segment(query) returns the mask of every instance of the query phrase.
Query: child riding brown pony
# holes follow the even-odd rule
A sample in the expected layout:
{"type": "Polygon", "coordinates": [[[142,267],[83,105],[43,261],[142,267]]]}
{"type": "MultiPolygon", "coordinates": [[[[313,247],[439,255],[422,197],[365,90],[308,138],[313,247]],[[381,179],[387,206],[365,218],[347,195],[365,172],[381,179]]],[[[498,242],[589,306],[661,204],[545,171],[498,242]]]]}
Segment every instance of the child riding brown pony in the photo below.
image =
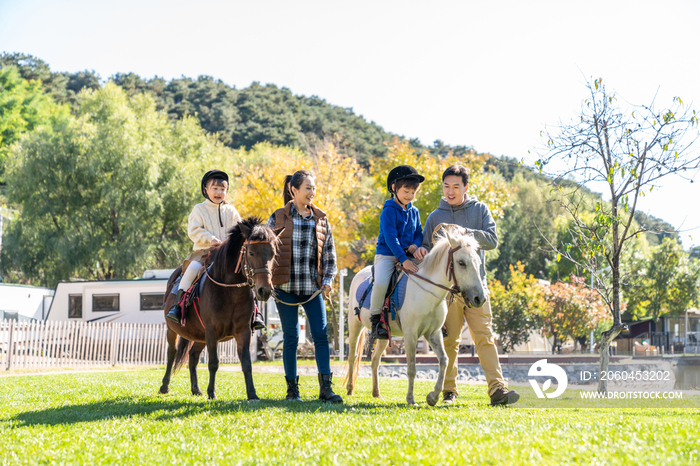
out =
{"type": "MultiPolygon", "coordinates": [[[[256,217],[250,217],[235,226],[229,233],[228,239],[212,250],[210,256],[211,268],[204,273],[200,297],[196,307],[191,306],[184,311],[189,318],[185,327],[166,319],[168,348],[166,372],[159,392],[163,394],[168,393],[172,369],[181,367],[188,353],[192,395],[203,395],[198,384],[196,369],[201,353],[206,345],[209,355],[209,384],[207,390],[209,399],[215,399],[215,378],[219,365],[217,349],[218,342],[235,338],[246,385],[247,400],[258,400],[253,383],[250,351],[251,325],[256,300],[267,301],[272,293],[271,276],[278,240],[273,230],[256,217]]],[[[171,276],[165,297],[165,313],[175,303],[176,295],[171,292],[175,281],[182,271],[180,266],[171,276]]]]}

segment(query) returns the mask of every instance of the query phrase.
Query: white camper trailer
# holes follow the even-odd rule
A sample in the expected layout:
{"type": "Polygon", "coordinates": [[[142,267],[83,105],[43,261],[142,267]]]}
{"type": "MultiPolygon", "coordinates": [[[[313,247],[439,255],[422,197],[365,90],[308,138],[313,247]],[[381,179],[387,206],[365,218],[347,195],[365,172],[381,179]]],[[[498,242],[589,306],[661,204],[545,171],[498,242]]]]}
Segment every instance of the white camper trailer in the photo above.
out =
{"type": "Polygon", "coordinates": [[[24,285],[0,283],[0,322],[4,319],[11,320],[44,320],[49,310],[54,293],[54,289],[24,285]]]}
{"type": "Polygon", "coordinates": [[[144,273],[144,278],[125,280],[58,282],[52,304],[46,316],[46,321],[114,322],[148,324],[164,323],[163,300],[169,277],[173,270],[149,270],[144,273]]]}

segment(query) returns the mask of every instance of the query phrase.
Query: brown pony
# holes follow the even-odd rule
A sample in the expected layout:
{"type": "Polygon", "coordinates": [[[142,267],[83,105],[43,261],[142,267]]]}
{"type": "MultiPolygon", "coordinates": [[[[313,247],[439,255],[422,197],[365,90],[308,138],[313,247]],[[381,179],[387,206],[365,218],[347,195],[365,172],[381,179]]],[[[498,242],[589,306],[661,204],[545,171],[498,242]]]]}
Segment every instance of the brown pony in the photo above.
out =
{"type": "MultiPolygon", "coordinates": [[[[206,345],[209,355],[209,384],[207,390],[209,399],[215,399],[215,378],[219,365],[217,343],[235,338],[246,386],[247,400],[258,400],[253,382],[250,351],[251,325],[256,298],[265,302],[272,293],[271,273],[276,252],[278,239],[274,231],[256,217],[249,217],[230,230],[228,239],[212,251],[210,258],[211,268],[206,274],[197,309],[191,306],[183,311],[187,317],[186,328],[166,319],[168,348],[166,372],[159,393],[168,393],[172,370],[181,367],[188,355],[192,395],[203,395],[198,384],[196,369],[201,353],[206,345]]],[[[175,301],[176,295],[171,293],[173,283],[182,271],[180,266],[171,276],[167,290],[164,309],[166,314],[175,301]]]]}

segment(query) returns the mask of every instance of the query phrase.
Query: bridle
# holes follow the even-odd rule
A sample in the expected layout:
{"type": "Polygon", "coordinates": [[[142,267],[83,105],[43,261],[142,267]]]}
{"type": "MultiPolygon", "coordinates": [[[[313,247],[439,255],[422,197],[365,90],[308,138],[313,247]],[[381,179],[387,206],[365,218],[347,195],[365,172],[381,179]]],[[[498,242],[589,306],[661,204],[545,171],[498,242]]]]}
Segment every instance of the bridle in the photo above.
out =
{"type": "Polygon", "coordinates": [[[456,281],[456,277],[454,271],[454,253],[463,247],[459,244],[457,247],[448,249],[448,262],[446,270],[446,274],[449,280],[453,281],[453,286],[449,287],[436,283],[427,278],[405,269],[397,260],[396,267],[409,275],[420,279],[448,292],[453,296],[460,293],[460,289],[456,281]]]}
{"type": "Polygon", "coordinates": [[[206,278],[207,278],[215,284],[222,287],[239,287],[249,286],[251,289],[255,287],[254,276],[260,274],[272,275],[272,271],[267,266],[255,269],[248,264],[247,251],[248,246],[252,244],[271,244],[271,241],[264,240],[254,241],[246,240],[242,246],[240,251],[235,270],[235,273],[240,273],[242,269],[247,281],[235,284],[227,284],[221,283],[213,279],[207,270],[204,273],[206,278]]]}

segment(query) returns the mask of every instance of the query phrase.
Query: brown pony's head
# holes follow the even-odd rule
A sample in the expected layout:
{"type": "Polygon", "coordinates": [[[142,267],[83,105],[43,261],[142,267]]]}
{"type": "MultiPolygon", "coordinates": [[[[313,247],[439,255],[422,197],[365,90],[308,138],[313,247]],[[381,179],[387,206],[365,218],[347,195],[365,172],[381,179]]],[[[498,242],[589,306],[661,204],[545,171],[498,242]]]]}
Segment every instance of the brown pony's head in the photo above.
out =
{"type": "Polygon", "coordinates": [[[241,247],[237,261],[237,270],[245,275],[255,293],[257,300],[267,301],[272,293],[272,271],[279,240],[272,229],[265,224],[259,217],[251,216],[236,225],[229,233],[229,242],[239,242],[241,247]]]}

